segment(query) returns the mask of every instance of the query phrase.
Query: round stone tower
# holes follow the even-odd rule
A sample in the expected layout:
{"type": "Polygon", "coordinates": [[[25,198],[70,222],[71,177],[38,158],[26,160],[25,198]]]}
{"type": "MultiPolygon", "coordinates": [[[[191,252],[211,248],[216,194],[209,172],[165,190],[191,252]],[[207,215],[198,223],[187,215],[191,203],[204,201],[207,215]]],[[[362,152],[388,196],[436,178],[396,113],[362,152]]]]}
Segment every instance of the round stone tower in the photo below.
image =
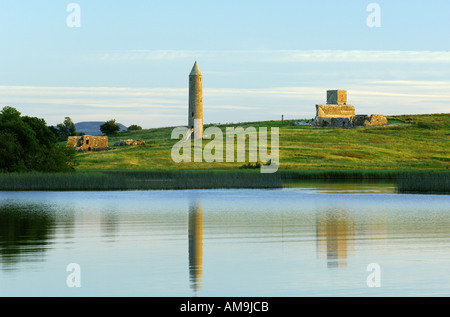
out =
{"type": "Polygon", "coordinates": [[[188,124],[188,128],[192,130],[193,128],[192,138],[203,138],[203,111],[202,88],[202,75],[199,69],[197,62],[196,61],[193,67],[189,76],[189,103],[188,124]]]}

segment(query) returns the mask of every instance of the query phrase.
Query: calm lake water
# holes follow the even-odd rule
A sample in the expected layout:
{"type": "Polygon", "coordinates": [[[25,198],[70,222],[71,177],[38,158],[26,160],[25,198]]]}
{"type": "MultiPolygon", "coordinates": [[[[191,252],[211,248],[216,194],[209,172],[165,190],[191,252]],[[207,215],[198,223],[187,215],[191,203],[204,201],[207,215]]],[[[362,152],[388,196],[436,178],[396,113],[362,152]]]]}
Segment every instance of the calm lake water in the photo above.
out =
{"type": "Polygon", "coordinates": [[[330,184],[321,186],[311,183],[287,188],[274,190],[195,190],[173,191],[85,192],[0,192],[0,296],[162,296],[166,297],[193,296],[288,296],[450,296],[450,195],[396,195],[394,186],[387,184],[330,184]],[[74,269],[67,266],[72,263],[79,265],[74,269]],[[70,287],[76,282],[80,282],[80,287],[70,287]]]}

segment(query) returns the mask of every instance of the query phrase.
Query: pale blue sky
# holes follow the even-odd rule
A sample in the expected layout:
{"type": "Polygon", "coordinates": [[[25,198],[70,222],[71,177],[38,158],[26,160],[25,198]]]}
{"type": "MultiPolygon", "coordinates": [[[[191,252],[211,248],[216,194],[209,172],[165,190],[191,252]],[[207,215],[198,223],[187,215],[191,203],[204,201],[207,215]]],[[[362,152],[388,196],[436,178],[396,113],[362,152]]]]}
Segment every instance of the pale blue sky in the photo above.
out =
{"type": "Polygon", "coordinates": [[[313,118],[315,103],[325,103],[326,89],[347,89],[349,101],[360,114],[381,113],[388,114],[450,112],[450,1],[355,1],[251,1],[247,0],[161,1],[136,0],[124,1],[83,0],[78,1],[32,0],[12,1],[0,0],[0,105],[10,105],[27,115],[42,117],[50,124],[61,123],[66,115],[76,122],[83,121],[116,119],[127,126],[136,123],[146,127],[185,125],[187,120],[187,91],[188,75],[196,59],[204,76],[204,119],[206,123],[219,123],[279,119],[283,113],[286,118],[313,118]],[[81,28],[70,28],[66,25],[67,5],[72,2],[79,3],[81,10],[81,28]],[[380,5],[381,28],[367,27],[367,5],[373,2],[380,5]]]}

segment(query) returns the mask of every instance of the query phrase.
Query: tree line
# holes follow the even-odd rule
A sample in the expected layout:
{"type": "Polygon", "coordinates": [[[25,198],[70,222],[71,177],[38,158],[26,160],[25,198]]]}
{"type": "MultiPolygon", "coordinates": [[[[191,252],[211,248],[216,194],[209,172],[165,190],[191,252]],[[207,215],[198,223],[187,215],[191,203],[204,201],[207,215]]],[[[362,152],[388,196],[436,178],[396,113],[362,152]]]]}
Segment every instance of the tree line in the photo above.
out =
{"type": "MultiPolygon", "coordinates": [[[[115,119],[107,120],[104,124],[100,125],[100,131],[105,135],[111,135],[116,133],[120,131],[121,127],[120,126],[116,121],[115,119]]],[[[126,131],[133,131],[142,130],[142,127],[139,126],[134,124],[134,125],[129,126],[126,131]]]]}
{"type": "MultiPolygon", "coordinates": [[[[54,126],[47,126],[45,120],[36,117],[24,116],[16,109],[7,105],[0,111],[0,172],[27,172],[31,171],[46,172],[69,172],[74,170],[74,157],[76,153],[74,149],[66,147],[62,142],[67,141],[69,136],[80,136],[85,134],[76,130],[76,127],[70,117],[65,117],[64,121],[54,126]]],[[[101,132],[106,135],[111,135],[120,131],[120,127],[113,118],[100,126],[101,132]]],[[[142,130],[142,126],[132,125],[128,127],[128,131],[137,130],[142,130]]]]}
{"type": "Polygon", "coordinates": [[[47,126],[45,120],[36,117],[24,116],[14,108],[8,106],[3,108],[0,114],[0,171],[7,172],[26,172],[30,171],[47,172],[68,172],[74,170],[74,163],[73,159],[76,152],[72,149],[65,147],[59,143],[58,135],[51,128],[47,126]]]}

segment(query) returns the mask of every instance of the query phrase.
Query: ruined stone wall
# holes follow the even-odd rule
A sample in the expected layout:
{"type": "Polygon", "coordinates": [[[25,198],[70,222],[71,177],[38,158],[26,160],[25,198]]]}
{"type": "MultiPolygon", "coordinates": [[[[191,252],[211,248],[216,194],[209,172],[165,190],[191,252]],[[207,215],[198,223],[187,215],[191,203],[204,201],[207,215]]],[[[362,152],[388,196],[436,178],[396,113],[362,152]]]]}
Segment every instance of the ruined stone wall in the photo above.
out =
{"type": "MultiPolygon", "coordinates": [[[[322,127],[325,126],[331,126],[334,124],[343,125],[336,119],[347,119],[348,122],[355,115],[355,107],[351,105],[316,105],[316,116],[313,125],[322,127]]],[[[346,126],[348,124],[343,124],[346,126]]]]}
{"type": "Polygon", "coordinates": [[[90,151],[103,150],[108,149],[108,136],[95,136],[85,135],[83,136],[71,136],[68,138],[67,147],[73,147],[79,151],[90,151]]]}
{"type": "Polygon", "coordinates": [[[375,126],[380,125],[384,125],[388,124],[387,118],[383,115],[375,115],[375,114],[370,116],[369,123],[368,125],[372,125],[375,126]]]}
{"type": "Polygon", "coordinates": [[[353,121],[353,125],[354,127],[361,126],[375,126],[384,125],[388,124],[387,118],[383,115],[357,115],[351,120],[353,121]]]}
{"type": "Polygon", "coordinates": [[[135,140],[129,139],[127,140],[122,140],[118,141],[113,145],[118,146],[124,146],[141,145],[146,145],[145,141],[141,140],[135,140]]]}
{"type": "Polygon", "coordinates": [[[335,117],[347,117],[354,116],[355,114],[355,107],[351,105],[316,105],[316,116],[321,117],[326,117],[330,118],[335,117]]]}
{"type": "Polygon", "coordinates": [[[333,117],[329,118],[323,117],[316,118],[313,125],[320,127],[350,128],[356,127],[369,126],[376,126],[385,125],[388,123],[386,117],[382,115],[370,115],[372,116],[364,115],[354,115],[356,116],[342,117],[333,117]]]}
{"type": "Polygon", "coordinates": [[[77,146],[78,140],[78,139],[82,137],[79,136],[69,136],[68,139],[66,146],[67,147],[72,147],[72,148],[77,146]]]}
{"type": "Polygon", "coordinates": [[[353,126],[364,126],[368,124],[366,123],[370,121],[370,116],[366,115],[355,115],[357,116],[353,117],[353,126]]]}
{"type": "Polygon", "coordinates": [[[332,127],[349,128],[353,126],[352,119],[352,117],[348,118],[331,118],[330,125],[332,127]]]}

